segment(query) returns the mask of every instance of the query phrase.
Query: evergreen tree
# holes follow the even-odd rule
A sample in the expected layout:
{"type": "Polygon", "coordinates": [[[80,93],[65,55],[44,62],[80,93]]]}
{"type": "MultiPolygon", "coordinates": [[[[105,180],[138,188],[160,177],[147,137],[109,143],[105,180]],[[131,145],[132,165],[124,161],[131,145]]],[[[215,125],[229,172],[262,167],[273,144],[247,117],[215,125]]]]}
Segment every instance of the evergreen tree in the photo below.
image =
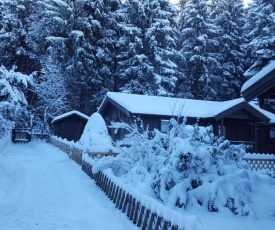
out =
{"type": "Polygon", "coordinates": [[[8,70],[3,66],[0,66],[0,137],[4,136],[13,126],[20,127],[28,127],[28,118],[29,114],[27,109],[28,103],[25,96],[25,92],[33,83],[31,75],[26,75],[19,72],[14,71],[14,69],[8,70]]]}
{"type": "Polygon", "coordinates": [[[154,1],[144,0],[140,1],[134,0],[127,0],[119,12],[123,20],[120,24],[122,35],[118,43],[119,52],[118,59],[118,69],[117,74],[120,81],[119,89],[125,92],[141,94],[156,95],[171,95],[174,93],[177,80],[182,74],[180,73],[177,61],[179,60],[179,54],[176,49],[178,32],[177,34],[175,18],[176,16],[176,11],[169,1],[165,0],[152,0],[154,1]]]}
{"type": "Polygon", "coordinates": [[[74,91],[78,91],[77,100],[84,113],[89,114],[95,111],[102,101],[108,90],[113,90],[114,86],[114,76],[116,65],[115,47],[118,39],[118,34],[117,23],[114,16],[120,3],[118,0],[101,0],[89,1],[88,0],[75,2],[73,3],[74,19],[73,30],[69,36],[70,58],[68,64],[68,71],[70,78],[70,84],[73,88],[74,91]],[[76,84],[79,86],[76,90],[76,84]]]}
{"type": "Polygon", "coordinates": [[[250,3],[248,10],[248,14],[245,26],[245,33],[247,36],[249,42],[244,46],[248,53],[249,61],[250,61],[249,66],[250,65],[249,69],[245,71],[245,76],[247,79],[251,77],[261,70],[264,66],[268,64],[273,60],[275,60],[275,41],[274,37],[275,29],[275,20],[274,16],[275,8],[275,1],[261,0],[255,0],[251,5],[250,3]]]}
{"type": "Polygon", "coordinates": [[[30,25],[29,16],[33,9],[33,2],[24,0],[12,0],[10,1],[6,1],[1,4],[1,12],[0,41],[0,63],[6,67],[6,68],[10,69],[14,66],[16,66],[18,71],[23,73],[30,74],[34,71],[38,70],[39,66],[39,61],[35,54],[29,45],[27,37],[29,32],[29,23],[30,25]]]}
{"type": "Polygon", "coordinates": [[[206,0],[192,0],[188,1],[184,0],[180,2],[181,9],[180,20],[181,38],[182,42],[181,47],[181,51],[184,62],[184,72],[186,76],[186,80],[182,83],[185,90],[185,97],[191,97],[196,99],[215,100],[221,100],[218,96],[219,85],[222,83],[222,67],[219,62],[221,55],[217,50],[220,45],[216,38],[220,31],[218,27],[214,24],[213,20],[210,19],[206,0]]]}
{"type": "Polygon", "coordinates": [[[220,59],[218,60],[221,66],[222,70],[222,80],[217,92],[217,98],[220,100],[227,100],[235,98],[240,97],[240,91],[241,87],[244,82],[244,76],[243,78],[244,69],[243,65],[244,53],[241,48],[241,46],[244,40],[243,36],[244,16],[244,9],[242,0],[212,0],[211,3],[211,18],[214,19],[214,23],[219,27],[219,32],[216,38],[220,45],[217,50],[219,54],[220,59]]]}

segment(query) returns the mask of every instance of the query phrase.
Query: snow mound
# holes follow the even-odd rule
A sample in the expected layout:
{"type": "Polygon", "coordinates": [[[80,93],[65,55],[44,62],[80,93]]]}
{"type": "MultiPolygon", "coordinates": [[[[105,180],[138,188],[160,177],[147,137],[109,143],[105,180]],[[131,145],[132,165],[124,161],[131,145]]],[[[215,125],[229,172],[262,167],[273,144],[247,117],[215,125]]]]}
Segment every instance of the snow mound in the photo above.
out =
{"type": "Polygon", "coordinates": [[[80,144],[83,145],[84,149],[88,151],[89,152],[110,152],[108,151],[118,152],[112,144],[112,141],[108,133],[107,127],[104,120],[100,114],[99,113],[95,113],[93,114],[92,114],[87,123],[85,127],[82,135],[79,141],[80,144]]]}

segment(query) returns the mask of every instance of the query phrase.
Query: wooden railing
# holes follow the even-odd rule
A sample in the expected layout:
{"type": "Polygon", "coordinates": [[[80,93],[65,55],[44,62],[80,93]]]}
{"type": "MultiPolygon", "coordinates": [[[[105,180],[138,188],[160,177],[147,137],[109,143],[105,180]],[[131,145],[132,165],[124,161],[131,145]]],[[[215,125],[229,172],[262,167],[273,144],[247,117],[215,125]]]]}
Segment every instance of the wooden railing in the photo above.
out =
{"type": "Polygon", "coordinates": [[[33,133],[31,129],[27,128],[15,128],[13,129],[12,130],[12,142],[17,143],[27,143],[33,140],[44,140],[48,141],[50,135],[42,133],[33,133]]]}
{"type": "MultiPolygon", "coordinates": [[[[165,206],[126,184],[125,184],[120,181],[113,175],[100,171],[93,174],[92,165],[84,159],[83,154],[84,151],[73,146],[73,144],[65,143],[54,137],[50,137],[49,142],[68,154],[72,159],[82,166],[82,170],[93,179],[94,179],[96,183],[102,190],[115,204],[117,208],[127,215],[128,218],[136,225],[145,230],[204,230],[198,218],[181,215],[175,211],[166,207],[165,206]]],[[[86,153],[85,156],[89,159],[92,157],[101,157],[105,154],[99,153],[86,153]]],[[[111,155],[115,156],[116,154],[109,152],[104,155],[111,155]]]]}
{"type": "Polygon", "coordinates": [[[49,142],[53,145],[57,147],[64,152],[68,154],[68,156],[74,160],[74,161],[80,165],[82,164],[82,155],[84,152],[88,154],[90,158],[100,158],[106,156],[117,156],[118,153],[116,153],[110,150],[111,151],[105,152],[88,152],[78,147],[76,147],[74,142],[68,142],[62,141],[56,137],[50,136],[49,138],[49,142]]]}
{"type": "Polygon", "coordinates": [[[61,141],[54,137],[50,136],[49,138],[49,142],[53,145],[57,147],[64,152],[68,154],[68,156],[74,160],[77,164],[82,165],[82,158],[83,150],[74,146],[74,145],[67,143],[65,143],[61,141]]]}
{"type": "Polygon", "coordinates": [[[127,215],[128,218],[136,225],[142,229],[147,230],[195,230],[204,229],[201,224],[198,218],[190,216],[185,216],[167,207],[147,196],[143,194],[134,188],[126,185],[121,182],[119,183],[117,178],[111,176],[104,172],[100,171],[93,174],[92,165],[87,162],[83,160],[82,168],[91,178],[95,180],[97,185],[101,188],[108,197],[115,204],[117,208],[127,215]]]}

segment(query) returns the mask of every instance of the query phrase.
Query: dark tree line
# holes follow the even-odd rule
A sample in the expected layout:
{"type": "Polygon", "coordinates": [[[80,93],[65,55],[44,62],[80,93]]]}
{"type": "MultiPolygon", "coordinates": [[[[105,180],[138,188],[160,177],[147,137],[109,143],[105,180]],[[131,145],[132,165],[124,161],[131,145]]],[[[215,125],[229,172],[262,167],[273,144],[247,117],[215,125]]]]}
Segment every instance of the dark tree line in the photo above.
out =
{"type": "MultiPolygon", "coordinates": [[[[245,81],[274,59],[275,46],[274,37],[275,20],[274,15],[275,1],[257,0],[246,9],[241,0],[181,0],[177,8],[167,0],[127,0],[123,3],[119,0],[16,0],[0,1],[0,65],[8,71],[13,70],[32,77],[32,84],[22,88],[28,102],[25,110],[35,115],[36,119],[46,122],[50,121],[52,117],[69,110],[76,109],[88,115],[95,111],[108,91],[112,91],[153,95],[159,95],[221,101],[240,97],[240,88],[245,81]]],[[[0,98],[7,98],[1,86],[1,79],[0,75],[0,98]]]]}

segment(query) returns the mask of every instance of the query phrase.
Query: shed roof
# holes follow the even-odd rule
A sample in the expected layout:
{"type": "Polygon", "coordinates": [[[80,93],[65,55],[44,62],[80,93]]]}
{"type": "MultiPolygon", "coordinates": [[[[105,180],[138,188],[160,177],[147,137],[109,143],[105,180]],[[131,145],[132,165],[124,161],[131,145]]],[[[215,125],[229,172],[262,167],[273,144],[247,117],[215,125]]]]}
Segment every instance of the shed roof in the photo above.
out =
{"type": "Polygon", "coordinates": [[[209,101],[198,100],[166,97],[131,94],[122,93],[108,92],[106,97],[100,107],[98,112],[101,113],[105,107],[108,102],[118,107],[126,114],[146,114],[151,115],[174,116],[181,116],[203,118],[215,118],[217,121],[241,109],[245,109],[248,110],[261,120],[268,122],[269,118],[258,110],[253,107],[246,102],[241,98],[223,102],[209,101]]]}
{"type": "Polygon", "coordinates": [[[65,113],[55,117],[52,121],[51,123],[53,123],[64,118],[74,115],[78,116],[86,120],[90,119],[89,118],[88,116],[78,111],[74,110],[71,111],[66,113],[65,113]]]}
{"type": "Polygon", "coordinates": [[[259,96],[271,90],[275,89],[275,61],[273,61],[259,72],[247,81],[246,81],[242,87],[241,92],[242,96],[246,99],[244,100],[250,101],[259,96]]]}

